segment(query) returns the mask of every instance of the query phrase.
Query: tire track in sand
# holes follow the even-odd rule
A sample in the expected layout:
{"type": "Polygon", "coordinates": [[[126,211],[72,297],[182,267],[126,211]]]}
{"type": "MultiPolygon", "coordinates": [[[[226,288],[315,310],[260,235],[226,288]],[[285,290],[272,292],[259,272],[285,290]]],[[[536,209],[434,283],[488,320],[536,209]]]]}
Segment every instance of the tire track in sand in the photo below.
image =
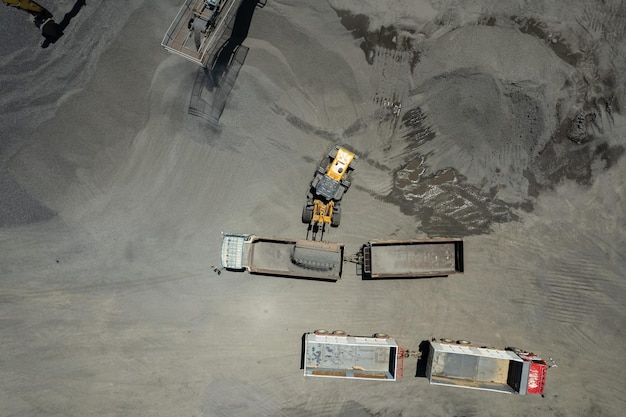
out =
{"type": "Polygon", "coordinates": [[[519,240],[508,240],[504,254],[497,255],[509,259],[503,269],[511,271],[511,279],[506,279],[505,283],[510,289],[510,294],[514,294],[513,302],[523,305],[528,313],[523,315],[531,327],[544,320],[552,320],[567,326],[569,331],[563,333],[563,337],[579,343],[585,341],[587,346],[595,345],[593,333],[594,320],[602,320],[603,317],[621,315],[620,300],[624,300],[625,288],[620,283],[620,272],[617,265],[624,264],[625,259],[616,244],[607,241],[583,230],[575,229],[572,224],[565,222],[547,224],[536,225],[543,229],[542,233],[529,233],[519,240]],[[541,236],[541,238],[528,242],[528,236],[541,236]],[[527,263],[520,263],[523,259],[532,260],[527,263]]]}

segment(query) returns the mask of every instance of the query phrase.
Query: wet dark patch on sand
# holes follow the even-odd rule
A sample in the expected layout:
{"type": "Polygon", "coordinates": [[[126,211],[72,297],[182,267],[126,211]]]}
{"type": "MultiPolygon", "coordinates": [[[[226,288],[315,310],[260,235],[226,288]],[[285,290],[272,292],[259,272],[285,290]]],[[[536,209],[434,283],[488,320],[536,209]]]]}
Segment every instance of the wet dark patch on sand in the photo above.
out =
{"type": "MultiPolygon", "coordinates": [[[[464,236],[489,233],[493,224],[518,220],[515,210],[519,209],[529,212],[533,210],[533,197],[537,197],[543,191],[552,188],[564,180],[571,180],[586,186],[591,185],[594,175],[611,168],[624,154],[626,149],[622,146],[612,146],[600,139],[579,145],[567,137],[568,122],[564,122],[563,126],[541,150],[529,159],[522,176],[529,181],[525,196],[515,201],[504,201],[496,197],[504,185],[494,185],[487,189],[479,187],[453,167],[435,171],[428,165],[429,153],[420,154],[395,172],[393,191],[384,200],[399,206],[403,213],[415,216],[421,223],[420,229],[430,236],[464,236]]],[[[402,120],[405,128],[409,127],[403,137],[417,149],[438,137],[426,124],[427,118],[421,109],[415,108],[406,112],[402,120]]],[[[500,175],[501,169],[496,167],[493,175],[500,175]]],[[[533,129],[533,123],[528,123],[528,129],[533,129]]]]}
{"type": "Polygon", "coordinates": [[[518,25],[519,29],[522,33],[529,34],[547,42],[547,44],[550,48],[558,57],[572,66],[576,66],[582,57],[582,54],[578,52],[573,52],[565,40],[557,34],[551,32],[546,24],[531,18],[512,16],[509,18],[518,25]]]}
{"type": "MultiPolygon", "coordinates": [[[[491,74],[464,67],[435,77],[407,94],[399,94],[404,100],[397,130],[393,128],[391,137],[399,136],[407,150],[403,166],[394,169],[394,188],[385,200],[399,206],[403,213],[417,217],[422,231],[431,236],[462,236],[489,233],[493,224],[517,220],[516,210],[533,211],[535,196],[565,180],[572,180],[582,185],[591,185],[594,176],[612,167],[624,154],[625,146],[611,146],[604,136],[605,124],[613,122],[613,114],[621,108],[615,92],[618,87],[617,76],[611,68],[599,68],[593,57],[574,50],[561,32],[536,19],[517,16],[480,16],[476,24],[483,26],[517,28],[520,32],[541,40],[559,59],[576,68],[576,73],[563,85],[563,99],[556,107],[560,127],[549,139],[545,132],[552,128],[545,117],[545,87],[541,79],[512,83],[494,78],[491,74]],[[593,64],[597,69],[591,77],[582,69],[593,64]],[[406,104],[406,97],[424,96],[423,100],[406,104]],[[441,167],[449,161],[450,167],[441,167]]],[[[360,45],[370,65],[389,58],[383,51],[401,51],[413,54],[410,69],[412,73],[420,58],[410,31],[393,26],[372,28],[369,16],[336,10],[343,26],[357,39],[363,39],[360,45]]],[[[400,146],[394,139],[380,140],[384,150],[400,146]]],[[[440,26],[454,24],[440,19],[434,23],[440,26]]],[[[352,129],[360,132],[365,125],[357,124],[352,129]]],[[[387,167],[375,161],[368,161],[374,166],[387,167]]]]}
{"type": "MultiPolygon", "coordinates": [[[[581,119],[565,118],[558,130],[546,143],[539,140],[547,128],[540,101],[544,90],[533,85],[505,84],[484,74],[461,70],[435,77],[415,90],[415,103],[402,114],[399,133],[409,150],[404,165],[394,172],[394,189],[385,199],[399,206],[403,213],[415,216],[420,222],[422,231],[431,236],[462,236],[489,233],[493,224],[517,220],[516,210],[533,211],[534,199],[544,190],[550,189],[564,180],[572,180],[582,185],[591,185],[594,176],[612,167],[624,155],[624,146],[611,146],[603,136],[603,124],[610,122],[606,111],[600,114],[597,103],[584,103],[581,107],[587,116],[581,119]],[[578,124],[583,133],[572,137],[572,126],[578,124]],[[441,160],[450,162],[450,167],[441,169],[441,160]],[[506,201],[498,197],[502,190],[508,197],[506,201]],[[440,160],[438,169],[432,168],[435,160],[440,160]],[[470,91],[474,100],[465,100],[470,91]],[[477,85],[482,93],[477,97],[477,85]]],[[[580,90],[572,88],[572,95],[580,90]]]]}
{"type": "Polygon", "coordinates": [[[538,155],[526,171],[525,175],[529,181],[529,187],[528,194],[535,197],[539,195],[541,191],[551,189],[557,184],[564,180],[572,180],[582,185],[591,185],[595,173],[594,168],[598,171],[604,171],[609,169],[624,155],[625,149],[622,145],[612,146],[603,141],[581,144],[575,144],[570,141],[564,131],[560,129],[553,138],[538,155]]]}
{"type": "MultiPolygon", "coordinates": [[[[595,175],[611,168],[625,153],[624,146],[612,146],[598,139],[588,143],[576,144],[567,137],[567,122],[564,125],[541,150],[529,158],[523,177],[528,181],[527,191],[516,201],[503,201],[495,196],[507,185],[494,185],[486,189],[478,186],[453,167],[434,172],[428,164],[429,153],[420,154],[395,172],[393,191],[384,199],[400,207],[402,213],[415,216],[421,223],[421,230],[430,236],[464,236],[489,233],[493,224],[518,220],[515,210],[533,211],[533,199],[543,191],[552,188],[564,180],[572,180],[582,185],[590,186],[595,175]]],[[[403,116],[404,128],[409,127],[403,138],[412,143],[419,153],[419,148],[438,137],[425,123],[427,119],[421,109],[414,108],[403,116]]],[[[501,175],[501,168],[495,167],[493,175],[501,175]]],[[[529,130],[534,124],[528,123],[529,130]]]]}
{"type": "Polygon", "coordinates": [[[478,21],[479,26],[480,25],[491,26],[496,26],[497,20],[497,18],[493,16],[481,16],[478,21]]]}
{"type": "Polygon", "coordinates": [[[351,32],[354,39],[357,39],[366,37],[370,24],[370,20],[368,16],[361,14],[352,14],[348,11],[344,10],[336,10],[337,15],[340,19],[341,24],[349,31],[351,32]]]}
{"type": "Polygon", "coordinates": [[[408,132],[404,136],[405,139],[413,143],[418,147],[434,139],[435,134],[426,123],[426,113],[419,107],[414,107],[405,112],[402,117],[402,124],[408,128],[408,132]]]}
{"type": "Polygon", "coordinates": [[[341,24],[351,33],[354,39],[363,39],[363,41],[359,44],[365,55],[367,62],[371,65],[373,64],[376,56],[376,48],[382,48],[390,50],[410,51],[412,55],[409,61],[412,72],[419,61],[419,53],[415,48],[410,37],[402,36],[400,32],[404,32],[411,36],[415,35],[415,30],[412,28],[399,28],[393,25],[387,26],[382,26],[376,29],[370,27],[370,20],[368,16],[361,14],[353,14],[347,10],[335,9],[336,14],[340,19],[341,24]]]}
{"type": "Polygon", "coordinates": [[[413,160],[397,171],[393,191],[386,197],[386,201],[398,205],[403,213],[415,216],[421,223],[421,230],[430,236],[439,236],[460,237],[488,233],[493,223],[501,223],[519,219],[511,210],[511,205],[501,200],[494,198],[494,192],[486,193],[468,183],[466,178],[461,175],[453,168],[448,168],[430,174],[424,158],[413,160]]]}

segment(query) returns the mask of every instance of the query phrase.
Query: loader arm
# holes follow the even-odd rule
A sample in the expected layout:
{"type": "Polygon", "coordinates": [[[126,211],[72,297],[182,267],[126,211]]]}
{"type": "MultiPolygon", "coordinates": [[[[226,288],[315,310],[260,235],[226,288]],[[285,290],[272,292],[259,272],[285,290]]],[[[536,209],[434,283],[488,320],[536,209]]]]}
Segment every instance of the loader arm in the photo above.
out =
{"type": "Polygon", "coordinates": [[[52,13],[36,2],[29,0],[2,0],[2,2],[8,6],[14,7],[25,11],[34,17],[35,25],[40,29],[42,34],[48,42],[54,42],[63,35],[63,30],[61,26],[54,21],[52,13]]]}
{"type": "Polygon", "coordinates": [[[314,203],[313,216],[310,224],[316,224],[321,227],[325,224],[330,224],[334,206],[334,201],[330,201],[329,203],[325,203],[320,200],[315,200],[314,203]]]}

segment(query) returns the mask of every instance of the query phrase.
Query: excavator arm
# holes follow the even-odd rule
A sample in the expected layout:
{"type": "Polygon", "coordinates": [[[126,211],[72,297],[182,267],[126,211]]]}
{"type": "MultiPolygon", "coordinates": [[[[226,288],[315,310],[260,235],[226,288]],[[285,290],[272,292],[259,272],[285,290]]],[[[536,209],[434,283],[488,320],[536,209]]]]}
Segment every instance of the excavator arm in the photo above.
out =
{"type": "Polygon", "coordinates": [[[2,0],[2,2],[8,6],[16,7],[29,13],[34,16],[39,17],[44,19],[51,18],[52,14],[46,9],[44,7],[33,1],[27,0],[2,0]]]}
{"type": "Polygon", "coordinates": [[[57,40],[62,34],[62,30],[57,23],[54,22],[52,13],[51,13],[45,8],[36,2],[29,0],[2,0],[2,2],[8,6],[14,7],[25,11],[33,16],[34,16],[36,26],[40,28],[43,36],[49,39],[57,40]]]}

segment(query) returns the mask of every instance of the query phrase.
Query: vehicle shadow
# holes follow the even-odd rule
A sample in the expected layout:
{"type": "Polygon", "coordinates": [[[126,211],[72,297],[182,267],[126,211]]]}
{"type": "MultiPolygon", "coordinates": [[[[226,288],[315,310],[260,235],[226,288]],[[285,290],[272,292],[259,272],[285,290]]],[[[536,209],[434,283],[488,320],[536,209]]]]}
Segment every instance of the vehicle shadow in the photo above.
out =
{"type": "Polygon", "coordinates": [[[218,86],[228,70],[233,57],[237,49],[244,41],[248,34],[253,15],[259,0],[243,0],[236,14],[231,35],[227,41],[222,45],[216,54],[214,59],[211,64],[207,69],[208,74],[213,82],[214,86],[218,86]]]}
{"type": "Polygon", "coordinates": [[[228,32],[224,35],[229,37],[217,48],[209,64],[198,71],[190,102],[189,113],[201,117],[210,122],[213,127],[217,127],[219,119],[222,113],[229,95],[235,83],[248,52],[248,48],[242,44],[247,36],[255,9],[264,7],[266,0],[243,0],[232,20],[227,24],[228,32]]]}
{"type": "Polygon", "coordinates": [[[428,340],[423,340],[419,346],[419,355],[417,363],[416,377],[421,377],[423,378],[427,376],[426,373],[427,367],[430,351],[430,344],[428,340]]]}
{"type": "Polygon", "coordinates": [[[83,6],[86,6],[86,0],[77,0],[74,4],[72,8],[69,12],[65,14],[61,22],[57,23],[55,27],[48,24],[42,29],[42,33],[45,39],[41,44],[41,48],[47,48],[51,44],[53,44],[59,39],[63,36],[65,30],[73,18],[77,16],[83,6]]]}

